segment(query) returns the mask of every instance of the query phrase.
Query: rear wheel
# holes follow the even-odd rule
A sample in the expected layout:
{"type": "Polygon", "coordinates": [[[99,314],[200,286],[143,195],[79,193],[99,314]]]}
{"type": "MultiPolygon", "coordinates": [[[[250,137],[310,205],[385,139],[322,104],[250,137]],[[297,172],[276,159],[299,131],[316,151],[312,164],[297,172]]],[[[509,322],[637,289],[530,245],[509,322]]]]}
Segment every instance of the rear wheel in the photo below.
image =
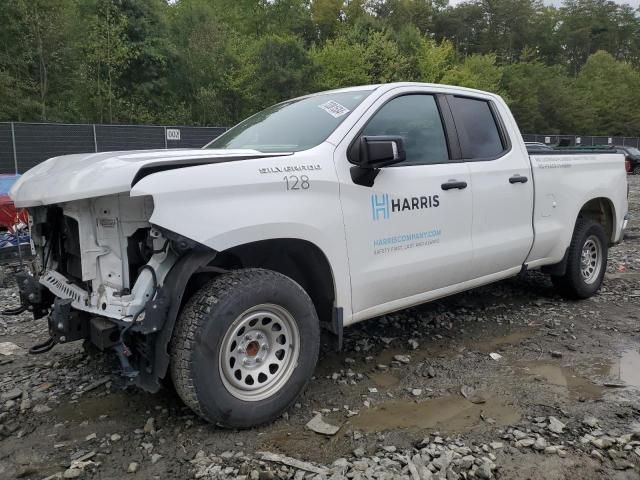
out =
{"type": "Polygon", "coordinates": [[[607,235],[602,225],[591,220],[579,217],[568,252],[567,266],[565,274],[561,276],[552,276],[552,281],[561,294],[569,298],[588,298],[598,291],[601,286],[606,270],[607,263],[608,247],[607,235]]]}
{"type": "Polygon", "coordinates": [[[226,427],[247,428],[274,420],[293,402],[311,377],[317,360],[320,340],[319,324],[314,306],[306,292],[293,280],[276,272],[258,269],[246,269],[223,274],[203,286],[187,303],[178,320],[171,347],[172,362],[171,371],[176,390],[185,403],[206,420],[226,427]]]}
{"type": "Polygon", "coordinates": [[[633,169],[632,173],[635,175],[640,175],[640,163],[638,163],[633,169]]]}

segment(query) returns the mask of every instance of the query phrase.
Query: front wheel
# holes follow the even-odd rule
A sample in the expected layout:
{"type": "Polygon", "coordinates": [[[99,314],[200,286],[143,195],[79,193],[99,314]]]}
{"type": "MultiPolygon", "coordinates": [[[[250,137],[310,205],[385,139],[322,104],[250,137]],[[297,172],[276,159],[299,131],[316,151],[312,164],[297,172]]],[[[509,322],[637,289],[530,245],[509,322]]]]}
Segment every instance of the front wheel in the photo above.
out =
{"type": "Polygon", "coordinates": [[[597,292],[601,286],[606,271],[608,250],[607,235],[602,225],[591,220],[579,217],[568,252],[567,266],[565,274],[561,276],[552,276],[552,281],[561,294],[569,298],[578,299],[588,298],[597,292]]]}
{"type": "Polygon", "coordinates": [[[312,375],[318,356],[320,340],[319,323],[313,303],[305,291],[292,279],[276,272],[259,269],[246,269],[223,274],[203,286],[187,303],[178,320],[171,346],[171,373],[177,391],[184,402],[203,418],[218,425],[235,428],[248,428],[274,420],[293,403],[312,375]]]}

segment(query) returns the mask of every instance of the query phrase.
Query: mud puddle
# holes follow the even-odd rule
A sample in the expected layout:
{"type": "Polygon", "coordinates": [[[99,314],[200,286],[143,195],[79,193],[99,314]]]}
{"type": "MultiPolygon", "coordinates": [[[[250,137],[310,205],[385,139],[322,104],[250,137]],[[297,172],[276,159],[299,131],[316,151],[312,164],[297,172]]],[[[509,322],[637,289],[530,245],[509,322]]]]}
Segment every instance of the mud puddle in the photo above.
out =
{"type": "Polygon", "coordinates": [[[105,415],[109,417],[114,416],[121,417],[123,413],[128,411],[132,408],[133,396],[130,392],[116,392],[111,394],[95,397],[80,398],[75,404],[70,402],[62,405],[53,412],[59,419],[73,421],[95,420],[105,415]]]}
{"type": "Polygon", "coordinates": [[[521,374],[531,376],[535,379],[554,386],[560,387],[560,391],[572,398],[578,398],[596,400],[602,397],[604,390],[602,386],[596,384],[589,379],[577,374],[573,368],[543,361],[534,361],[522,365],[521,374]]]}
{"type": "Polygon", "coordinates": [[[419,402],[404,400],[398,400],[386,402],[378,406],[362,412],[351,420],[353,427],[368,432],[376,432],[397,429],[435,429],[449,433],[456,433],[474,430],[480,428],[488,421],[491,425],[506,426],[518,422],[521,415],[518,409],[494,398],[488,398],[485,404],[475,404],[470,402],[462,397],[454,396],[447,396],[419,402]]]}
{"type": "Polygon", "coordinates": [[[636,349],[637,350],[629,350],[623,353],[621,357],[613,364],[611,366],[609,373],[609,377],[627,385],[627,386],[640,389],[640,351],[636,349]]]}
{"type": "Polygon", "coordinates": [[[389,388],[394,387],[400,383],[400,379],[394,375],[388,372],[376,372],[367,374],[367,375],[373,382],[377,387],[384,388],[389,388]]]}
{"type": "Polygon", "coordinates": [[[508,346],[516,346],[535,335],[536,331],[533,329],[524,329],[522,330],[517,330],[503,336],[491,337],[477,341],[473,341],[466,344],[469,349],[480,351],[478,352],[488,353],[503,349],[508,346]]]}

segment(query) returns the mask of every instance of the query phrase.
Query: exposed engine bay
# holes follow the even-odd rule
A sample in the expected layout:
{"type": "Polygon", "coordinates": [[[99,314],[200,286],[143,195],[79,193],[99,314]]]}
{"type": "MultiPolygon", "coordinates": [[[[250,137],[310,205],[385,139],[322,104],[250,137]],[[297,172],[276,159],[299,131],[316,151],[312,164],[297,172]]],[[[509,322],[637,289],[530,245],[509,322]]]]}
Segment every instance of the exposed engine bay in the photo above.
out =
{"type": "MultiPolygon", "coordinates": [[[[22,303],[38,318],[48,316],[50,340],[33,348],[32,354],[48,350],[56,344],[85,339],[101,350],[114,349],[120,361],[121,373],[132,383],[145,387],[145,374],[154,383],[154,343],[149,336],[159,332],[166,318],[169,302],[162,290],[167,275],[185,249],[185,240],[176,235],[153,226],[148,222],[154,209],[151,197],[129,197],[126,193],[34,208],[30,208],[32,240],[37,257],[32,272],[19,274],[18,281],[22,303]]],[[[153,384],[146,389],[156,390],[153,384]]]]}

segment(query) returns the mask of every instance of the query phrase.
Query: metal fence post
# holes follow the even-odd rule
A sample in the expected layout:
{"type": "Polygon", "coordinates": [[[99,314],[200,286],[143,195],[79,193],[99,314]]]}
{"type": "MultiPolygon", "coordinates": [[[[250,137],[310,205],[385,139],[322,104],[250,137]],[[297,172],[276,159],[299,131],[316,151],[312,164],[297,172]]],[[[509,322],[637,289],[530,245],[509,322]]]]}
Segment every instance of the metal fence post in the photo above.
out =
{"type": "Polygon", "coordinates": [[[165,126],[163,127],[164,135],[164,141],[165,149],[168,149],[167,138],[167,127],[165,126]]]}
{"type": "Polygon", "coordinates": [[[11,122],[11,126],[12,146],[13,152],[14,166],[15,174],[18,174],[18,168],[17,155],[16,148],[15,133],[15,129],[14,122],[11,122]]]}
{"type": "Polygon", "coordinates": [[[96,127],[95,123],[93,124],[92,125],[93,131],[93,135],[95,152],[97,153],[98,151],[97,138],[96,131],[96,127]]]}

